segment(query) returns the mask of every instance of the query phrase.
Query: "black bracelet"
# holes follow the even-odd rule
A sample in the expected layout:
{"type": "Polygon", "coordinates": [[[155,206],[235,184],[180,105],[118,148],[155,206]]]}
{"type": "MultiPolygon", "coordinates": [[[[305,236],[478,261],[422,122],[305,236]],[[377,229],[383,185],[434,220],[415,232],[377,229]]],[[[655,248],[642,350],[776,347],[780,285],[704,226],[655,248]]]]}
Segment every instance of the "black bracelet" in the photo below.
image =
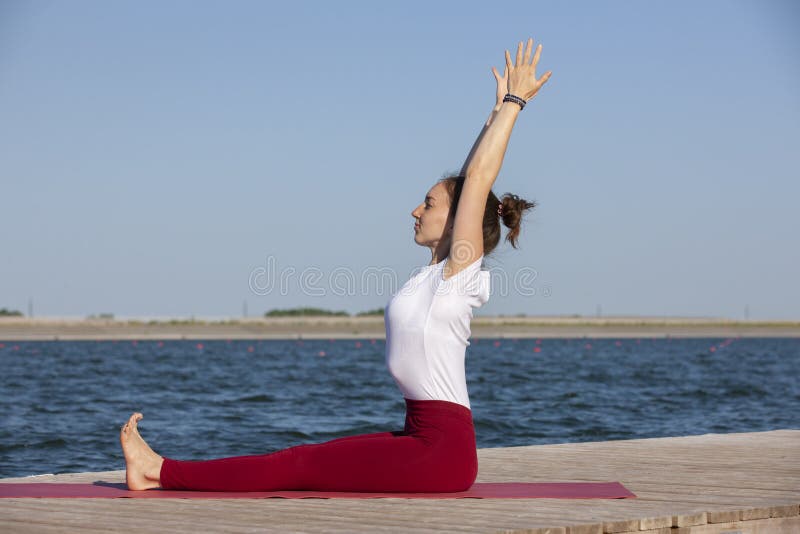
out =
{"type": "Polygon", "coordinates": [[[503,97],[503,102],[512,102],[516,103],[520,105],[521,111],[525,106],[527,102],[523,99],[517,96],[508,93],[503,97]]]}

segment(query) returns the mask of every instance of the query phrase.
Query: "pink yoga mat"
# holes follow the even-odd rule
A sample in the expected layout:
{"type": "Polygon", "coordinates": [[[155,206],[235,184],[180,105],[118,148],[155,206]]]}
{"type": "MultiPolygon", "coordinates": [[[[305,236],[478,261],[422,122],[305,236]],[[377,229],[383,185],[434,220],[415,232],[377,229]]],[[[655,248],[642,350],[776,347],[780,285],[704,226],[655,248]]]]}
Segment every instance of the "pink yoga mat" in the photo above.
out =
{"type": "Polygon", "coordinates": [[[207,498],[216,499],[239,498],[267,498],[271,497],[288,498],[421,498],[436,499],[459,498],[544,498],[581,499],[602,498],[606,499],[635,498],[635,495],[618,482],[543,482],[537,483],[515,482],[499,483],[475,483],[468,491],[445,493],[397,493],[306,491],[225,492],[215,491],[184,491],[155,489],[139,491],[129,491],[125,483],[0,483],[0,498],[184,498],[188,499],[207,498]]]}

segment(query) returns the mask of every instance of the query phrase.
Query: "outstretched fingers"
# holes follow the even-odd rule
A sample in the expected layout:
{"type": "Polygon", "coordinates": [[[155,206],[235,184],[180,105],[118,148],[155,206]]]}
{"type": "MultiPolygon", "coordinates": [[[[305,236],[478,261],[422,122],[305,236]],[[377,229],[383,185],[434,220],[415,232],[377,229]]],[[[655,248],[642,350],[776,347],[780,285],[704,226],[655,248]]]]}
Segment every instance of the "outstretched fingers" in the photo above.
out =
{"type": "Polygon", "coordinates": [[[531,55],[533,40],[532,38],[529,38],[526,49],[523,61],[523,64],[528,65],[531,57],[531,55]]]}
{"type": "Polygon", "coordinates": [[[535,66],[538,61],[540,55],[542,44],[537,45],[532,60],[531,57],[534,50],[533,45],[534,41],[533,38],[529,38],[523,54],[523,43],[521,40],[518,44],[515,63],[513,63],[509,51],[505,49],[506,64],[509,69],[515,67],[520,67],[524,65],[531,65],[535,66]]]}
{"type": "Polygon", "coordinates": [[[500,73],[493,65],[492,70],[492,72],[495,78],[498,82],[501,82],[506,80],[508,76],[508,68],[506,67],[502,75],[500,73]]]}
{"type": "Polygon", "coordinates": [[[542,48],[542,44],[540,43],[541,44],[537,45],[536,51],[533,58],[532,63],[531,63],[533,67],[535,73],[535,68],[538,63],[540,56],[542,48]]]}
{"type": "MultiPolygon", "coordinates": [[[[548,71],[540,78],[536,78],[536,69],[541,56],[542,44],[535,45],[533,38],[529,38],[523,55],[523,41],[518,42],[516,54],[516,64],[512,63],[512,59],[509,50],[505,50],[506,67],[509,90],[515,91],[521,95],[527,95],[527,99],[532,98],[543,84],[547,82],[552,75],[552,71],[548,71]]],[[[493,69],[499,88],[501,80],[497,71],[493,69]]]]}

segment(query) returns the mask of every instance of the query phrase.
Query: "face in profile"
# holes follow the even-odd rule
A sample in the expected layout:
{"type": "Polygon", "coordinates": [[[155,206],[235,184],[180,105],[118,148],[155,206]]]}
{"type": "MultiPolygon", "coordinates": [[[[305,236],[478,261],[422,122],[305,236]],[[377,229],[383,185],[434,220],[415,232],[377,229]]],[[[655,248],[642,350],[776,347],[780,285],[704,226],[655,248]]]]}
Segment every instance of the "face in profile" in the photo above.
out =
{"type": "Polygon", "coordinates": [[[427,192],[424,201],[411,212],[415,220],[414,234],[416,243],[423,246],[434,246],[445,236],[450,208],[449,196],[443,183],[437,183],[427,192]]]}

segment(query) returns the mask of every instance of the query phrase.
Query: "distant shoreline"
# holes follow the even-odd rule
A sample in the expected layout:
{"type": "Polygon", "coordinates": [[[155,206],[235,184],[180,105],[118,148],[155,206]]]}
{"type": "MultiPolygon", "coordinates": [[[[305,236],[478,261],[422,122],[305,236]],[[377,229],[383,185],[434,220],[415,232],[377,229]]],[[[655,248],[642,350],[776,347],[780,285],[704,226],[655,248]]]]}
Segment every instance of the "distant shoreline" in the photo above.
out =
{"type": "MultiPolygon", "coordinates": [[[[247,318],[215,320],[168,319],[150,320],[29,318],[23,317],[0,317],[0,341],[138,339],[341,339],[385,338],[384,316],[349,317],[342,316],[299,317],[247,318]]],[[[543,338],[550,337],[579,338],[711,337],[800,337],[800,321],[750,321],[709,318],[605,317],[519,317],[475,316],[472,321],[472,338],[543,338]]]]}

